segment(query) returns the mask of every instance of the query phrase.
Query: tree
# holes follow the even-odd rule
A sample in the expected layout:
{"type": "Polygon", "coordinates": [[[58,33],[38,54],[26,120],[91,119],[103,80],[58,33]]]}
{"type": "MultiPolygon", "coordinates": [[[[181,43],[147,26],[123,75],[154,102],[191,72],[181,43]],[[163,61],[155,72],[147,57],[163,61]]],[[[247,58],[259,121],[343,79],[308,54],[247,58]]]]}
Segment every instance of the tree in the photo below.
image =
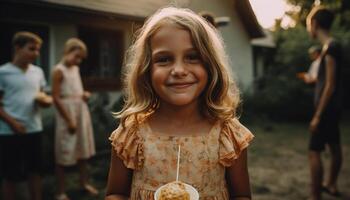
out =
{"type": "MultiPolygon", "coordinates": [[[[287,15],[291,16],[292,19],[297,20],[297,23],[305,24],[305,22],[307,15],[310,11],[314,5],[315,1],[313,0],[286,0],[289,4],[299,8],[288,12],[287,15]]],[[[322,0],[321,3],[326,6],[337,12],[341,12],[343,8],[344,10],[348,9],[349,5],[348,0],[322,0]]]]}

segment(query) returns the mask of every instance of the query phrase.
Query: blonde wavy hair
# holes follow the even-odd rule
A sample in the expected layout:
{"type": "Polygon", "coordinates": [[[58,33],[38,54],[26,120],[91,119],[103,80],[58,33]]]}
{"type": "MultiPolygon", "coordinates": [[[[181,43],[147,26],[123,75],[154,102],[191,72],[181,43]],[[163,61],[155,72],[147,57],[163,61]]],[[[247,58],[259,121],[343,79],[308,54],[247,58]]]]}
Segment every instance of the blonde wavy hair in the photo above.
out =
{"type": "Polygon", "coordinates": [[[65,55],[70,53],[78,49],[82,51],[84,58],[87,57],[88,50],[86,44],[81,40],[77,38],[71,38],[67,40],[64,46],[63,54],[65,55]]]}
{"type": "Polygon", "coordinates": [[[203,114],[210,119],[215,120],[228,120],[236,117],[236,110],[240,101],[240,97],[238,89],[231,73],[227,55],[224,49],[223,41],[219,33],[201,17],[188,9],[168,7],[159,10],[147,19],[142,28],[140,29],[134,42],[127,52],[125,64],[123,71],[123,79],[125,100],[125,104],[123,108],[120,112],[114,113],[116,118],[120,119],[123,127],[127,121],[134,119],[138,119],[146,114],[152,113],[159,105],[159,98],[152,87],[150,78],[151,58],[151,51],[150,42],[153,35],[166,24],[174,24],[185,30],[189,31],[193,44],[199,53],[208,74],[208,82],[206,87],[200,97],[201,99],[200,109],[203,114]]]}

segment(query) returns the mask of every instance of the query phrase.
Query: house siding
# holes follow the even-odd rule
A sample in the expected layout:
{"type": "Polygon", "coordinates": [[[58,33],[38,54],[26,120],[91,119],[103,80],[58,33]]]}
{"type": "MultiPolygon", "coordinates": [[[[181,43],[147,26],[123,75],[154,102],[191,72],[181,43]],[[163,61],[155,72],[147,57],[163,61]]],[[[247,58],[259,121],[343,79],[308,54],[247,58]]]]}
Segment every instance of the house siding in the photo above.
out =
{"type": "Polygon", "coordinates": [[[220,4],[215,0],[193,0],[187,6],[192,9],[196,12],[205,11],[209,11],[217,17],[224,16],[228,16],[231,20],[227,26],[218,28],[222,35],[228,56],[229,56],[232,69],[234,76],[238,82],[240,88],[245,92],[249,92],[253,83],[254,78],[253,75],[253,56],[252,47],[250,43],[250,38],[239,17],[235,11],[233,3],[235,2],[231,0],[222,0],[220,4]]]}

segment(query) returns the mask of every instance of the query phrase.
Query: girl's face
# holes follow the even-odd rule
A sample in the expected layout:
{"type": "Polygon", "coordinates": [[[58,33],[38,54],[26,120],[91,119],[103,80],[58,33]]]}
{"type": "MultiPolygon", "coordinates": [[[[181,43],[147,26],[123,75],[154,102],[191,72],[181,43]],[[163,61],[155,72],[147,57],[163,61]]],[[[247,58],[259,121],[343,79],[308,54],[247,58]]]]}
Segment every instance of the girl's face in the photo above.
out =
{"type": "Polygon", "coordinates": [[[84,57],[84,53],[83,50],[79,49],[76,49],[70,52],[65,55],[65,62],[69,65],[79,65],[82,61],[85,56],[84,57]]]}
{"type": "Polygon", "coordinates": [[[180,106],[184,106],[197,101],[199,96],[205,88],[208,80],[208,75],[199,53],[195,48],[191,40],[191,37],[189,32],[175,25],[165,25],[157,31],[151,39],[151,50],[152,54],[151,63],[151,79],[153,88],[160,98],[160,101],[173,105],[180,106]]]}

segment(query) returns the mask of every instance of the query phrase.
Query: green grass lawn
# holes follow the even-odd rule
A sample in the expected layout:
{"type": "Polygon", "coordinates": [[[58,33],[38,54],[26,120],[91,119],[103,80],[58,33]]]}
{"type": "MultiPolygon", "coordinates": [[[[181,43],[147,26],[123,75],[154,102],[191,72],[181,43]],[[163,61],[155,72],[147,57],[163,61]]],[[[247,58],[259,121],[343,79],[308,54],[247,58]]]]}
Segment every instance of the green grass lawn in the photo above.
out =
{"type": "MultiPolygon", "coordinates": [[[[267,122],[262,125],[261,123],[251,124],[250,128],[256,137],[249,150],[249,168],[254,199],[261,200],[276,200],[280,199],[289,200],[296,200],[307,199],[309,192],[309,176],[308,153],[307,149],[309,133],[307,131],[308,127],[307,124],[271,123],[267,122]]],[[[350,155],[350,125],[343,122],[341,127],[343,150],[344,157],[343,166],[339,179],[339,190],[343,192],[344,196],[339,199],[350,199],[350,155]]],[[[328,169],[329,154],[325,151],[324,159],[325,169],[328,169]]],[[[335,199],[328,196],[324,194],[324,199],[335,199]]]]}

